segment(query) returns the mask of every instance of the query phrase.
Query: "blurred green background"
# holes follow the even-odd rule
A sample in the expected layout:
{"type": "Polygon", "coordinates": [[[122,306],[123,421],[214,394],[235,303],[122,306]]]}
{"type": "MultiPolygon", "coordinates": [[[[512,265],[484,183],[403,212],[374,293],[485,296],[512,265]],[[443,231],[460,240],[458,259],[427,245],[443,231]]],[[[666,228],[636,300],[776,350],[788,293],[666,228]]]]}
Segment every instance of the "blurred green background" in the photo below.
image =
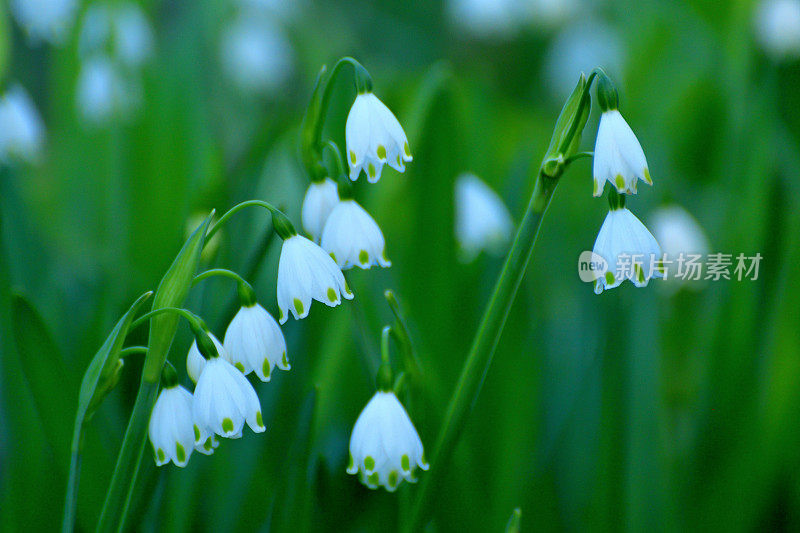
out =
{"type": "MultiPolygon", "coordinates": [[[[30,95],[44,123],[43,145],[34,161],[9,161],[0,165],[0,527],[4,530],[52,530],[60,524],[78,385],[89,360],[135,297],[156,285],[186,237],[188,219],[256,197],[281,205],[296,223],[307,179],[298,158],[299,128],[318,69],[345,54],[358,58],[373,76],[376,94],[394,111],[407,133],[415,159],[403,175],[387,168],[377,186],[358,181],[355,195],[384,230],[391,269],[346,272],[357,298],[333,310],[315,303],[307,319],[284,325],[292,369],[256,386],[269,430],[224,443],[211,458],[195,454],[186,468],[155,468],[147,445],[127,525],[134,530],[394,531],[417,487],[405,483],[396,494],[368,490],[345,472],[350,429],[373,392],[380,328],[392,318],[382,292],[393,288],[409,317],[416,347],[431,385],[419,398],[403,398],[427,450],[432,449],[443,413],[503,259],[485,255],[466,265],[458,261],[453,226],[455,177],[474,171],[503,197],[516,221],[522,215],[559,110],[581,72],[603,65],[620,88],[620,109],[644,146],[654,181],[627,204],[645,222],[658,206],[679,203],[699,221],[714,252],[763,256],[758,280],[707,282],[692,289],[666,290],[657,279],[643,290],[627,284],[598,296],[576,276],[577,256],[591,247],[607,209],[606,201],[591,198],[591,161],[574,163],[559,185],[482,391],[434,497],[431,531],[501,531],[515,507],[522,508],[522,530],[800,530],[800,158],[800,63],[795,55],[772,54],[758,38],[758,3],[748,1],[492,2],[148,0],[138,3],[151,28],[146,58],[126,62],[115,56],[113,45],[82,37],[92,2],[78,1],[58,42],[39,39],[22,28],[11,2],[0,6],[0,88],[19,83],[30,95]],[[81,86],[81,76],[96,53],[120,63],[109,108],[92,108],[105,92],[81,86]],[[38,344],[20,343],[11,324],[21,305],[17,293],[34,307],[38,344]],[[236,38],[261,42],[242,52],[236,38]]],[[[135,395],[142,361],[130,357],[120,383],[93,418],[86,437],[78,505],[78,529],[94,529],[135,395]]],[[[228,225],[208,263],[250,274],[261,303],[273,311],[279,242],[272,241],[258,262],[268,223],[262,212],[246,212],[228,225]]],[[[188,303],[222,337],[236,292],[228,280],[214,280],[194,289],[188,303]]],[[[355,92],[346,75],[337,86],[325,133],[344,145],[344,122],[355,92]]],[[[170,355],[184,383],[189,330],[182,324],[170,355]]],[[[584,133],[584,147],[592,150],[598,117],[595,108],[584,133]]],[[[127,343],[144,343],[142,328],[127,343]]]]}

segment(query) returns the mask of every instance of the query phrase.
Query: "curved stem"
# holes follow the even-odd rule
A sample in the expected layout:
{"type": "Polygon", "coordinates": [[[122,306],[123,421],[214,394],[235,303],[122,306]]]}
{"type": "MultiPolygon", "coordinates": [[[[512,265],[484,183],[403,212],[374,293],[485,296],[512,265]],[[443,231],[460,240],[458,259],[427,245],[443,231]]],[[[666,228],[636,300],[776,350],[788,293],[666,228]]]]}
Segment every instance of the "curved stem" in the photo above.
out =
{"type": "Polygon", "coordinates": [[[564,162],[565,165],[569,165],[571,163],[580,159],[586,158],[590,158],[594,156],[594,152],[579,152],[565,159],[564,162]]]}
{"type": "Polygon", "coordinates": [[[391,326],[388,325],[383,328],[381,338],[381,359],[382,363],[389,364],[390,362],[389,342],[390,336],[392,330],[391,326]]]}
{"type": "Polygon", "coordinates": [[[356,70],[360,69],[364,70],[364,68],[358,61],[351,57],[347,56],[338,60],[332,69],[324,90],[321,102],[319,118],[316,124],[316,130],[313,137],[317,140],[317,145],[320,150],[323,144],[322,139],[322,133],[324,122],[335,82],[343,66],[350,64],[356,70]]]}
{"type": "Polygon", "coordinates": [[[270,211],[271,214],[279,214],[285,217],[286,215],[279,210],[278,208],[267,202],[259,200],[249,200],[240,203],[230,209],[219,218],[219,220],[210,227],[205,238],[205,242],[209,242],[216,232],[235,214],[241,210],[248,207],[255,206],[265,208],[270,211]]]}
{"type": "Polygon", "coordinates": [[[346,175],[344,166],[343,161],[339,147],[337,143],[331,139],[326,139],[324,148],[328,148],[332,153],[335,165],[336,165],[337,181],[342,175],[346,175]]]}
{"type": "Polygon", "coordinates": [[[146,346],[130,346],[132,347],[127,347],[120,350],[120,357],[125,358],[131,355],[146,354],[148,350],[146,346]]]}
{"type": "Polygon", "coordinates": [[[336,173],[335,180],[337,184],[337,192],[341,200],[352,199],[353,197],[353,186],[345,171],[343,162],[339,148],[337,143],[330,139],[327,139],[325,146],[333,155],[334,162],[336,166],[336,173]]]}
{"type": "Polygon", "coordinates": [[[187,310],[181,308],[163,307],[146,313],[135,320],[130,326],[129,330],[132,330],[143,324],[156,316],[167,313],[174,313],[179,315],[186,319],[194,329],[195,327],[199,328],[202,322],[197,315],[187,310]]]}
{"type": "Polygon", "coordinates": [[[250,284],[238,274],[228,269],[217,268],[207,270],[195,276],[192,282],[192,286],[196,285],[200,282],[214,276],[226,277],[234,280],[241,284],[248,285],[250,284]]]}
{"type": "Polygon", "coordinates": [[[549,203],[560,176],[548,177],[540,170],[536,185],[517,233],[482,319],[454,392],[449,402],[445,417],[430,460],[431,469],[427,476],[423,476],[419,489],[416,493],[407,530],[414,531],[421,529],[427,508],[432,499],[431,495],[440,472],[445,470],[445,461],[450,457],[468,415],[481,389],[507,318],[534,248],[543,216],[549,203]]]}

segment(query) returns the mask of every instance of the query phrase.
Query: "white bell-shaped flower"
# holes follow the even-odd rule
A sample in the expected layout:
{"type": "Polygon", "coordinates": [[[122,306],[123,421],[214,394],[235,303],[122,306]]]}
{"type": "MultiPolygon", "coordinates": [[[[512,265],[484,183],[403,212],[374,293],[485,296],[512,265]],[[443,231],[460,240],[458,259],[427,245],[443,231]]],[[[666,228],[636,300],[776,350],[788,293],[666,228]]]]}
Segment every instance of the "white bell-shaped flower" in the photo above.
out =
{"type": "Polygon", "coordinates": [[[388,164],[400,172],[405,170],[405,163],[413,160],[405,132],[392,112],[371,92],[359,93],[351,108],[346,123],[346,143],[351,180],[357,180],[362,168],[366,172],[368,181],[372,183],[378,182],[384,164],[388,164]]]}
{"type": "Polygon", "coordinates": [[[4,95],[0,96],[0,162],[5,162],[12,158],[18,158],[30,161],[36,159],[40,152],[44,134],[44,127],[40,116],[34,104],[24,89],[19,84],[13,84],[4,95]]]}
{"type": "Polygon", "coordinates": [[[381,230],[373,218],[354,199],[344,199],[335,206],[327,220],[322,234],[321,247],[328,252],[331,256],[342,269],[348,269],[357,266],[363,269],[367,269],[376,264],[384,268],[392,265],[385,253],[385,241],[381,230]]]}
{"type": "Polygon", "coordinates": [[[607,267],[595,281],[595,291],[598,295],[605,289],[618,287],[625,279],[629,279],[638,287],[646,286],[651,278],[663,277],[661,261],[662,253],[657,241],[643,223],[624,206],[609,211],[595,241],[593,253],[605,259],[607,267]]]}
{"type": "Polygon", "coordinates": [[[402,480],[415,481],[415,472],[417,467],[427,471],[429,464],[425,461],[422,443],[406,411],[392,391],[378,391],[372,398],[360,414],[353,429],[350,441],[350,457],[347,471],[350,475],[358,473],[362,483],[373,489],[383,485],[388,491],[393,492],[402,480]]]}
{"type": "Polygon", "coordinates": [[[27,33],[32,42],[46,41],[55,44],[61,44],[66,40],[73,21],[74,14],[78,5],[77,0],[11,0],[11,10],[18,23],[27,33]]]}
{"type": "Polygon", "coordinates": [[[211,357],[205,364],[196,386],[192,408],[194,422],[201,431],[194,444],[200,444],[204,435],[216,434],[228,438],[238,438],[241,434],[245,422],[256,434],[265,431],[259,400],[253,387],[243,374],[222,357],[211,357]]]}
{"type": "Polygon", "coordinates": [[[242,361],[247,373],[254,371],[262,381],[269,381],[272,370],[275,366],[283,370],[289,370],[290,366],[286,354],[286,345],[284,337],[278,323],[261,305],[257,304],[241,307],[227,328],[224,339],[224,350],[231,359],[238,361],[242,361]]]}
{"type": "Polygon", "coordinates": [[[502,199],[485,183],[477,177],[471,174],[464,174],[457,179],[455,191],[456,235],[465,261],[471,261],[483,250],[496,254],[502,252],[509,241],[513,228],[513,223],[510,215],[502,199]]]}
{"type": "Polygon", "coordinates": [[[315,242],[319,242],[322,235],[323,229],[330,213],[339,201],[339,197],[336,183],[328,177],[321,181],[312,181],[308,188],[303,201],[301,213],[302,223],[305,230],[315,242]]]}
{"type": "Polygon", "coordinates": [[[153,447],[157,466],[161,466],[171,461],[177,466],[184,467],[188,462],[194,448],[196,437],[199,433],[198,429],[194,426],[192,411],[193,395],[186,389],[178,384],[162,389],[157,399],[150,418],[149,427],[149,437],[153,447]]]}
{"type": "MultiPolygon", "coordinates": [[[[206,360],[198,349],[197,342],[194,340],[187,355],[187,373],[193,382],[197,383],[206,363],[206,360]]],[[[235,366],[243,373],[248,373],[244,361],[237,361],[231,360],[230,356],[224,348],[223,343],[220,342],[214,334],[210,332],[206,332],[213,342],[219,354],[235,366]]]]}
{"type": "Polygon", "coordinates": [[[640,179],[651,185],[652,183],[646,159],[640,143],[627,123],[617,109],[608,109],[602,113],[596,140],[593,165],[594,188],[593,192],[594,196],[601,196],[606,181],[610,182],[620,194],[628,193],[634,195],[637,191],[637,181],[640,179]]]}
{"type": "Polygon", "coordinates": [[[762,0],[758,6],[755,19],[756,35],[761,45],[774,59],[795,58],[800,56],[800,0],[762,0]]]}
{"type": "Polygon", "coordinates": [[[342,296],[346,299],[353,299],[353,294],[348,287],[340,269],[334,261],[322,248],[300,235],[294,235],[284,240],[279,261],[277,285],[277,298],[281,325],[288,319],[288,314],[290,310],[296,320],[305,318],[308,314],[313,299],[332,307],[340,305],[342,296]]]}

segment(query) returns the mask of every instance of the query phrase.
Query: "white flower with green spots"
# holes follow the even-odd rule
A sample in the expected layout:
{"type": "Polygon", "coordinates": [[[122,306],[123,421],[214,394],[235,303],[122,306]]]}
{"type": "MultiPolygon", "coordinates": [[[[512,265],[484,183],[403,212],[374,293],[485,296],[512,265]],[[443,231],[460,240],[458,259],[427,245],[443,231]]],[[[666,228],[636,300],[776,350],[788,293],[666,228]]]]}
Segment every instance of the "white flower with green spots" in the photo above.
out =
{"type": "Polygon", "coordinates": [[[637,182],[640,178],[651,186],[652,184],[647,162],[642,148],[637,138],[625,120],[617,109],[610,109],[603,112],[601,116],[597,135],[593,160],[594,196],[601,196],[606,181],[612,184],[620,194],[637,194],[637,182]]]}
{"type": "Polygon", "coordinates": [[[354,199],[346,199],[339,202],[329,216],[322,234],[321,247],[330,254],[339,267],[347,269],[357,266],[363,269],[368,269],[373,265],[378,265],[385,268],[392,266],[385,253],[385,241],[381,230],[373,218],[354,199]]]}
{"type": "Polygon", "coordinates": [[[418,467],[426,471],[430,465],[425,461],[422,443],[407,413],[393,392],[387,391],[378,391],[360,414],[353,429],[350,441],[350,456],[347,472],[351,474],[359,474],[360,481],[373,490],[383,485],[390,492],[394,491],[403,479],[412,482],[416,481],[415,472],[418,467]]]}
{"type": "Polygon", "coordinates": [[[329,178],[325,178],[323,181],[313,182],[309,185],[302,204],[301,215],[303,227],[315,242],[319,242],[327,219],[333,209],[339,201],[337,186],[335,182],[329,178]]]}
{"type": "MultiPolygon", "coordinates": [[[[200,352],[194,340],[187,355],[187,373],[193,382],[197,383],[207,361],[200,352]]],[[[223,345],[212,332],[206,332],[214,344],[219,354],[240,370],[241,372],[246,373],[246,368],[244,361],[232,359],[230,354],[224,349],[223,345]]]]}
{"type": "Polygon", "coordinates": [[[196,386],[192,406],[193,421],[200,431],[194,434],[196,445],[206,442],[205,436],[214,434],[228,438],[240,438],[245,422],[256,433],[264,432],[266,428],[264,425],[258,396],[250,383],[242,373],[222,357],[213,357],[205,363],[196,386]]]}
{"type": "Polygon", "coordinates": [[[258,303],[251,306],[243,306],[235,316],[227,328],[224,339],[224,350],[231,359],[242,362],[246,374],[254,371],[262,381],[269,381],[272,371],[276,366],[283,370],[289,370],[290,366],[286,354],[286,345],[284,337],[278,324],[270,314],[258,303]]]}
{"type": "Polygon", "coordinates": [[[154,450],[156,466],[161,466],[171,461],[177,466],[183,467],[187,464],[195,445],[195,438],[196,434],[193,422],[192,412],[193,396],[188,390],[181,386],[175,385],[168,388],[163,388],[158,397],[152,412],[149,424],[149,437],[154,450]]]}
{"type": "Polygon", "coordinates": [[[352,300],[353,294],[347,285],[341,270],[330,256],[321,248],[306,238],[299,235],[293,235],[283,242],[278,268],[277,297],[281,324],[286,323],[290,310],[295,319],[305,318],[308,314],[313,299],[332,307],[339,305],[342,297],[352,300]]]}
{"type": "Polygon", "coordinates": [[[413,160],[405,133],[394,114],[371,92],[357,94],[346,121],[346,137],[347,157],[350,170],[350,180],[357,180],[362,169],[366,172],[368,181],[373,184],[378,181],[384,164],[388,164],[401,173],[405,170],[405,163],[413,160]]]}
{"type": "Polygon", "coordinates": [[[662,253],[659,244],[642,222],[625,207],[619,207],[609,211],[595,241],[593,252],[605,259],[608,267],[604,274],[595,280],[595,293],[600,294],[603,290],[618,287],[625,279],[629,279],[638,287],[645,287],[651,278],[659,278],[664,276],[661,265],[662,253]]]}

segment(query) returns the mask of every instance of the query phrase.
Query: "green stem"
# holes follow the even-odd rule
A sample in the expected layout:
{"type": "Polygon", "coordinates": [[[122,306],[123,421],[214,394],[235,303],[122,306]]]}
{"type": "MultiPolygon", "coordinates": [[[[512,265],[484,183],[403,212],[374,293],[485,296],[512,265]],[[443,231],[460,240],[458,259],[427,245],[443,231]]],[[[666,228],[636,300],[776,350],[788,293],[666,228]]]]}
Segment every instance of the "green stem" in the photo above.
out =
{"type": "Polygon", "coordinates": [[[125,358],[131,355],[138,354],[146,354],[148,350],[146,346],[132,346],[124,348],[120,351],[120,358],[125,358]]]}
{"type": "Polygon", "coordinates": [[[130,326],[130,330],[134,329],[148,321],[152,318],[159,315],[167,313],[174,313],[179,315],[186,319],[191,325],[193,330],[199,328],[201,325],[201,321],[198,316],[191,312],[182,308],[164,307],[146,313],[135,320],[130,326]]]}
{"type": "Polygon", "coordinates": [[[215,224],[210,227],[205,238],[205,242],[209,242],[216,232],[236,213],[245,208],[253,206],[261,207],[267,209],[274,217],[277,215],[284,218],[288,221],[288,217],[283,212],[273,205],[267,202],[259,200],[249,200],[240,203],[230,209],[224,214],[220,218],[215,224]]]}
{"type": "Polygon", "coordinates": [[[430,460],[431,471],[423,476],[414,501],[407,530],[414,531],[421,529],[429,505],[433,499],[432,494],[440,472],[447,471],[444,463],[450,456],[466,420],[479,394],[509,313],[533,251],[543,216],[550,201],[560,176],[548,177],[541,170],[535,188],[477,332],[448,408],[430,460]]]}
{"type": "Polygon", "coordinates": [[[314,137],[316,140],[317,148],[321,151],[323,145],[322,136],[324,121],[329,105],[333,87],[342,67],[349,64],[353,66],[354,70],[358,71],[360,70],[366,72],[364,68],[358,61],[351,57],[343,57],[337,61],[332,70],[325,87],[321,102],[319,117],[315,125],[314,137]]]}
{"type": "Polygon", "coordinates": [[[209,269],[194,277],[192,284],[194,286],[205,279],[216,276],[227,277],[236,281],[241,284],[249,285],[249,283],[238,274],[228,269],[217,268],[215,269],[209,269]]]}

